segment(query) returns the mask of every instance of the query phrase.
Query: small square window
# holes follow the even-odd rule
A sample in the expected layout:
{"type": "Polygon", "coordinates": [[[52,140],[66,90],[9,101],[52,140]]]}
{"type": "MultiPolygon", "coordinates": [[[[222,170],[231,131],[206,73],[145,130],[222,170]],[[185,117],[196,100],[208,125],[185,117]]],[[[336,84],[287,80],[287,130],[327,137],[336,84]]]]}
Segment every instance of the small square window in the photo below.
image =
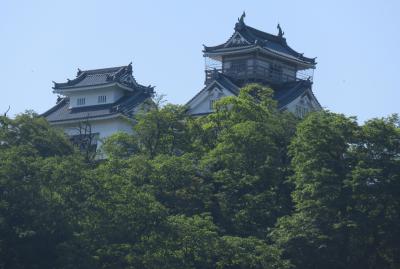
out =
{"type": "Polygon", "coordinates": [[[77,105],[80,106],[85,105],[85,98],[78,98],[77,101],[77,105]]]}
{"type": "Polygon", "coordinates": [[[98,96],[98,103],[106,103],[106,96],[98,96]]]}

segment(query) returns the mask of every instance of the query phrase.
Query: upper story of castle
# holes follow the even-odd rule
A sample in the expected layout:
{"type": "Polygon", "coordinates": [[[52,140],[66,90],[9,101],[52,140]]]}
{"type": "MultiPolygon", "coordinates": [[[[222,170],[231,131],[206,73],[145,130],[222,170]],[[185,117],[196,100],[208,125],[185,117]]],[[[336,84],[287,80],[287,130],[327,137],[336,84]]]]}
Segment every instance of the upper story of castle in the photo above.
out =
{"type": "Polygon", "coordinates": [[[312,81],[313,71],[316,65],[315,58],[309,58],[289,47],[283,32],[278,23],[278,34],[274,35],[256,29],[246,25],[244,21],[245,12],[234,26],[234,32],[231,36],[225,43],[215,46],[205,46],[203,51],[206,62],[206,78],[205,82],[206,86],[212,79],[212,73],[216,70],[231,78],[236,84],[241,85],[251,82],[259,82],[264,84],[273,85],[300,80],[307,80],[312,81]]]}

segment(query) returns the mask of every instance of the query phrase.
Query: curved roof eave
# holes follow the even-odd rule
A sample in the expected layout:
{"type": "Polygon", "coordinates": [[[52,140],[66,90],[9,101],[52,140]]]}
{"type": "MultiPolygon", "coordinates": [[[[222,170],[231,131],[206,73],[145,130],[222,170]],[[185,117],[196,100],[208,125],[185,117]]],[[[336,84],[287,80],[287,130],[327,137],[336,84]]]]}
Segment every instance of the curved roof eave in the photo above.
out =
{"type": "Polygon", "coordinates": [[[231,48],[227,48],[219,49],[218,51],[210,52],[203,51],[204,58],[205,57],[216,58],[217,56],[224,55],[228,55],[238,53],[236,52],[241,51],[244,53],[250,52],[254,51],[258,49],[265,53],[266,54],[270,55],[275,56],[284,60],[301,65],[304,67],[310,68],[314,68],[316,64],[314,61],[314,63],[303,61],[294,57],[290,55],[286,55],[257,45],[252,45],[248,46],[244,46],[231,48]]]}
{"type": "MultiPolygon", "coordinates": [[[[64,88],[54,88],[53,86],[53,92],[56,93],[71,92],[85,90],[97,89],[101,88],[105,88],[115,86],[121,87],[119,88],[130,91],[134,91],[136,89],[124,85],[118,82],[109,82],[107,83],[98,84],[94,85],[76,86],[71,86],[64,88]]],[[[138,84],[138,87],[141,88],[148,88],[144,86],[138,84]]]]}
{"type": "MultiPolygon", "coordinates": [[[[97,121],[101,120],[112,119],[120,117],[127,117],[121,113],[117,112],[116,113],[104,115],[100,115],[92,116],[88,119],[86,120],[91,121],[97,121]]],[[[71,119],[59,120],[52,120],[54,121],[49,120],[49,123],[53,125],[69,124],[71,123],[82,122],[83,118],[69,118],[71,119]]]]}

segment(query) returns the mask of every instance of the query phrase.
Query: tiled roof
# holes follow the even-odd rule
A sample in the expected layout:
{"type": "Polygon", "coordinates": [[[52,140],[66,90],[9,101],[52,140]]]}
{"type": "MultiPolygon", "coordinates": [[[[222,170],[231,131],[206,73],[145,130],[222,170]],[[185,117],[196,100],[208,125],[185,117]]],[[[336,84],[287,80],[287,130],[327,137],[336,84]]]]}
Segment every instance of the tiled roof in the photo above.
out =
{"type": "Polygon", "coordinates": [[[212,81],[209,83],[200,91],[192,98],[185,104],[187,105],[192,101],[197,98],[200,94],[209,88],[211,84],[215,83],[219,83],[221,85],[226,89],[230,91],[234,94],[237,95],[239,94],[240,88],[235,84],[225,75],[215,70],[212,75],[213,75],[213,81],[212,81]]]}
{"type": "MultiPolygon", "coordinates": [[[[272,86],[274,93],[273,97],[278,103],[278,107],[280,110],[297,98],[305,93],[310,90],[311,91],[312,82],[307,80],[296,80],[298,81],[293,81],[279,84],[272,86]]],[[[213,81],[210,81],[210,83],[192,98],[187,104],[187,105],[210,86],[214,81],[219,83],[226,89],[232,92],[233,94],[238,95],[240,87],[233,82],[228,76],[219,73],[219,75],[214,75],[213,81]]]]}
{"type": "Polygon", "coordinates": [[[54,86],[53,89],[58,90],[62,90],[66,89],[83,87],[104,85],[116,82],[133,89],[136,88],[151,88],[150,86],[146,87],[137,83],[132,74],[132,64],[128,64],[130,65],[124,66],[100,69],[88,70],[83,71],[78,69],[77,73],[76,78],[63,83],[58,83],[54,82],[54,86]]]}
{"type": "Polygon", "coordinates": [[[124,115],[129,117],[135,114],[140,105],[147,99],[151,97],[151,94],[144,92],[138,92],[134,93],[128,94],[120,98],[117,102],[110,104],[97,105],[91,106],[70,108],[69,98],[64,98],[60,101],[52,108],[46,112],[42,114],[50,123],[54,123],[75,120],[83,120],[90,119],[120,115],[124,115]]]}
{"type": "Polygon", "coordinates": [[[232,37],[238,32],[248,43],[238,44],[233,43],[229,43],[230,37],[226,43],[215,46],[205,46],[203,51],[205,54],[210,53],[218,53],[223,52],[234,51],[239,49],[260,47],[278,55],[282,56],[303,62],[310,64],[316,64],[315,58],[310,58],[304,57],[302,53],[297,52],[287,45],[286,39],[283,37],[283,33],[277,35],[273,35],[256,29],[246,25],[242,18],[235,26],[235,32],[232,37]]]}
{"type": "Polygon", "coordinates": [[[305,93],[309,90],[311,90],[312,82],[307,80],[301,80],[297,81],[289,82],[274,87],[274,99],[278,101],[278,108],[282,108],[289,104],[294,100],[305,93]]]}

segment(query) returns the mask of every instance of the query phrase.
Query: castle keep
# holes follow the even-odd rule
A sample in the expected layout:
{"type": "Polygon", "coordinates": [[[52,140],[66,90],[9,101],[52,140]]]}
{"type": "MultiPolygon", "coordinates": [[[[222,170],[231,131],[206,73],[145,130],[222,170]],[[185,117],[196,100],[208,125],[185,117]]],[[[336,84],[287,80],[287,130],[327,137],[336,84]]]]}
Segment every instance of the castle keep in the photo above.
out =
{"type": "MultiPolygon", "coordinates": [[[[287,110],[302,118],[310,111],[320,110],[321,106],[312,91],[313,73],[316,66],[315,58],[309,58],[291,48],[287,43],[284,33],[279,24],[277,35],[269,34],[246,25],[244,21],[245,12],[235,25],[233,34],[225,43],[214,46],[204,46],[203,55],[205,59],[205,87],[198,92],[187,104],[189,114],[195,116],[205,115],[213,112],[213,105],[215,101],[225,96],[237,95],[241,87],[249,83],[256,82],[272,88],[280,110],[287,110]]],[[[101,139],[119,131],[131,133],[132,128],[125,118],[133,118],[143,103],[151,99],[154,93],[154,87],[140,85],[133,76],[131,64],[125,66],[91,70],[79,70],[75,78],[63,83],[54,83],[53,92],[60,95],[55,106],[43,114],[50,124],[63,128],[70,137],[80,139],[90,134],[92,147],[98,147],[101,139]]]]}

